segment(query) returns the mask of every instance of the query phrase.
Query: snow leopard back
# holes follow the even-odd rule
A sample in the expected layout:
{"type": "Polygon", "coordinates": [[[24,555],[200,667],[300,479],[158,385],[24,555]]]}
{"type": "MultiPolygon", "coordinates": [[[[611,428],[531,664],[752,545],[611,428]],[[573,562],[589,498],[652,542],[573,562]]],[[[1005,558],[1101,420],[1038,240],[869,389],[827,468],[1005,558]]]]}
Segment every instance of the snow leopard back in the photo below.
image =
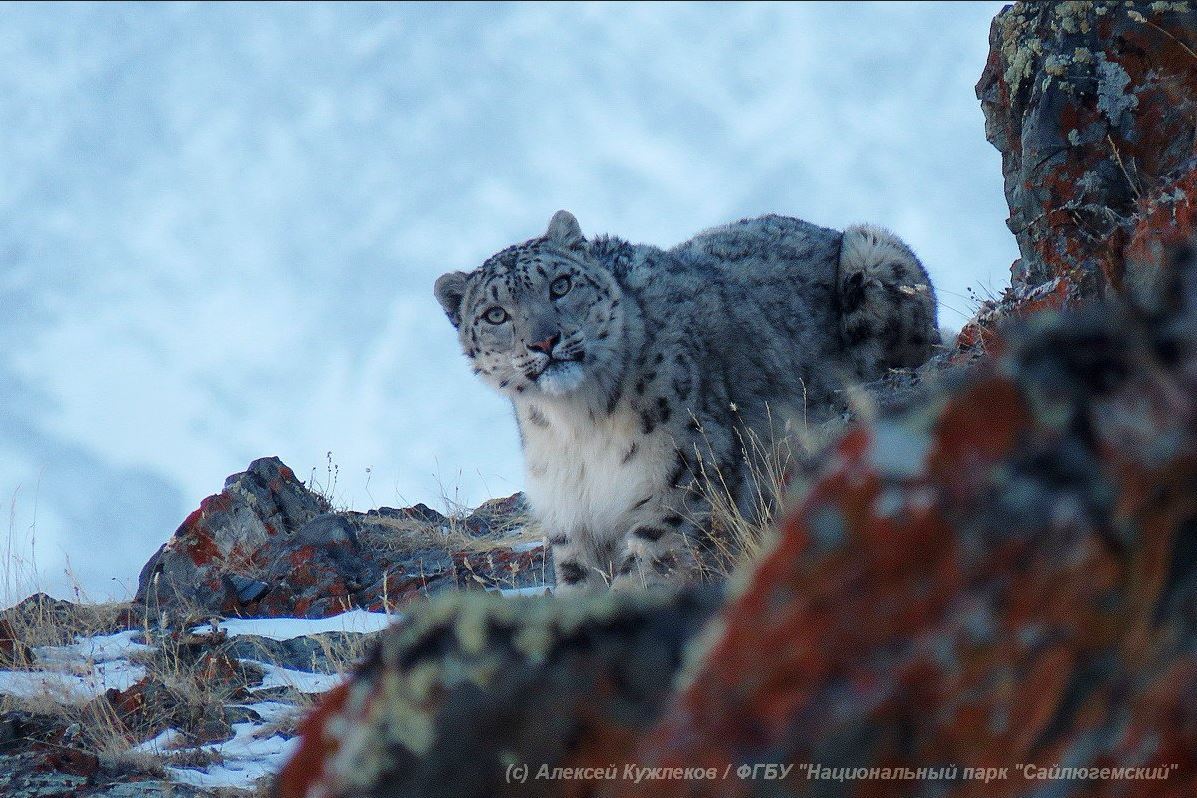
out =
{"type": "Polygon", "coordinates": [[[665,253],[682,264],[680,270],[648,281],[643,290],[644,303],[668,325],[691,332],[675,344],[688,350],[704,376],[704,397],[712,415],[726,415],[726,423],[762,430],[769,416],[821,417],[841,407],[840,389],[851,364],[845,359],[837,326],[838,302],[836,297],[841,233],[796,219],[771,215],[744,220],[705,231],[665,253]]]}

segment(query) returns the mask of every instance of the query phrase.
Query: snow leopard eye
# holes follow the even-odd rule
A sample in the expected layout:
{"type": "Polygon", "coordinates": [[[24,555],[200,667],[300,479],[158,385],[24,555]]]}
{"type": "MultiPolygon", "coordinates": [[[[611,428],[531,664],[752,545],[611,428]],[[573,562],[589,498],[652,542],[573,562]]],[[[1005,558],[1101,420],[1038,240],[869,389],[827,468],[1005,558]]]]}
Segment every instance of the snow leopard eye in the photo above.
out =
{"type": "Polygon", "coordinates": [[[557,299],[568,293],[572,287],[572,283],[568,275],[562,275],[553,280],[550,286],[550,298],[557,299]]]}
{"type": "Polygon", "coordinates": [[[502,307],[494,306],[487,310],[482,318],[488,323],[494,325],[498,325],[503,323],[508,320],[509,316],[507,312],[502,307]]]}

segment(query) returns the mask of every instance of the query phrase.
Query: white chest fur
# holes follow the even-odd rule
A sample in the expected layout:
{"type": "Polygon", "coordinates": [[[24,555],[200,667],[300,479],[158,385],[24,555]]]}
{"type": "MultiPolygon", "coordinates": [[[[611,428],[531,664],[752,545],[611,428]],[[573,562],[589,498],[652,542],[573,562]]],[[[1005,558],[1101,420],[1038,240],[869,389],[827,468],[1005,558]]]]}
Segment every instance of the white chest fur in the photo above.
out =
{"type": "Polygon", "coordinates": [[[637,519],[663,492],[674,457],[672,443],[663,431],[643,436],[636,413],[619,410],[609,417],[592,420],[587,411],[556,405],[536,406],[541,418],[539,424],[527,422],[530,408],[522,408],[527,494],[531,507],[549,535],[560,533],[586,536],[594,540],[613,540],[626,534],[637,519]]]}

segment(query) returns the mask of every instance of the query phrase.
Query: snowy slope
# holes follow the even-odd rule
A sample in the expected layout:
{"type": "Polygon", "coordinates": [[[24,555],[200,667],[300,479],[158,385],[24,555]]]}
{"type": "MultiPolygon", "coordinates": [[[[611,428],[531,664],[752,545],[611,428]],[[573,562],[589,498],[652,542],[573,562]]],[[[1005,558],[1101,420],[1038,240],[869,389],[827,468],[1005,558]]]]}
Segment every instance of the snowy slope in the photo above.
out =
{"type": "Polygon", "coordinates": [[[254,5],[0,6],[0,348],[0,536],[8,516],[19,549],[35,543],[45,587],[63,595],[65,555],[93,594],[123,593],[146,558],[200,499],[257,456],[277,454],[300,473],[326,481],[326,453],[333,452],[339,501],[355,507],[437,500],[442,491],[469,504],[520,488],[517,443],[505,406],[472,380],[429,290],[439,272],[470,267],[505,244],[537,234],[557,207],[573,209],[586,229],[669,245],[708,225],[767,211],[789,212],[832,227],[866,219],[892,226],[913,242],[940,285],[946,323],[959,325],[966,286],[1001,287],[1015,251],[1004,220],[999,158],[987,144],[972,87],[985,61],[988,23],[1000,3],[901,6],[467,5],[254,5]]]}
{"type": "MultiPolygon", "coordinates": [[[[247,687],[240,706],[247,721],[231,724],[232,738],[219,742],[197,743],[180,729],[170,728],[133,748],[157,756],[171,782],[206,787],[227,787],[250,790],[258,780],[276,773],[299,742],[293,731],[296,720],[306,708],[301,697],[325,693],[344,680],[339,674],[292,669],[263,661],[242,658],[241,662],[265,676],[247,687]],[[190,759],[187,765],[172,764],[190,759]],[[288,733],[279,733],[280,724],[288,733]]],[[[110,691],[127,691],[142,679],[161,684],[162,672],[151,672],[135,658],[151,654],[156,649],[137,641],[145,637],[140,630],[78,638],[72,645],[34,647],[34,666],[11,670],[0,667],[0,696],[20,701],[30,699],[46,713],[48,705],[79,706],[110,691]]],[[[218,628],[230,637],[249,634],[281,641],[331,631],[367,634],[384,630],[394,618],[383,614],[358,611],[319,620],[288,618],[222,621],[218,628]]],[[[101,724],[103,717],[64,710],[63,717],[101,724]]],[[[176,691],[185,683],[186,664],[180,672],[171,674],[176,691]]],[[[132,715],[129,723],[135,734],[143,730],[132,715]]],[[[199,694],[192,693],[192,700],[212,700],[199,694]]],[[[209,632],[207,627],[197,630],[197,636],[209,632]]],[[[221,638],[210,638],[214,649],[221,638]]]]}

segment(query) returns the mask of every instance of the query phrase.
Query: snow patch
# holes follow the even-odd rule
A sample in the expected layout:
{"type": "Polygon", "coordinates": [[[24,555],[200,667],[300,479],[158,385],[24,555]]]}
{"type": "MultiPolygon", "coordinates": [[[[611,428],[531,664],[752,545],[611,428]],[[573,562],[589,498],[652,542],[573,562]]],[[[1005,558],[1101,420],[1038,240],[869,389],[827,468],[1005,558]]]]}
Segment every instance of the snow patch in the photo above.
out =
{"type": "Polygon", "coordinates": [[[76,643],[64,646],[41,646],[33,649],[39,669],[20,671],[0,671],[0,693],[20,698],[51,697],[63,702],[73,703],[87,701],[111,689],[125,690],[146,676],[146,669],[129,661],[128,657],[136,652],[151,651],[151,647],[132,642],[138,632],[129,631],[116,634],[79,639],[76,643]]]}
{"type": "Polygon", "coordinates": [[[135,746],[130,750],[156,755],[160,755],[175,747],[184,737],[179,730],[171,728],[163,731],[155,737],[135,746]]]}
{"type": "Polygon", "coordinates": [[[202,746],[200,750],[216,753],[221,758],[220,762],[209,766],[206,770],[170,767],[166,769],[172,781],[202,788],[251,788],[257,780],[277,774],[284,763],[298,745],[299,737],[288,739],[276,734],[261,740],[256,735],[261,726],[250,723],[233,724],[234,737],[226,742],[202,746]]]}
{"type": "Polygon", "coordinates": [[[142,634],[138,631],[125,631],[123,632],[86,638],[77,638],[76,643],[64,646],[43,646],[33,648],[38,663],[62,663],[74,665],[83,662],[110,662],[126,658],[132,653],[154,651],[153,647],[134,642],[134,638],[142,634]]]}
{"type": "Polygon", "coordinates": [[[327,692],[342,682],[343,676],[336,674],[328,674],[302,671],[290,669],[271,664],[253,660],[241,660],[262,668],[265,672],[264,681],[256,687],[250,688],[252,693],[272,688],[285,687],[307,694],[315,694],[327,692]]]}
{"type": "Polygon", "coordinates": [[[0,694],[26,699],[47,696],[64,703],[75,703],[84,702],[103,694],[108,689],[124,690],[146,676],[144,668],[126,662],[116,663],[99,663],[88,673],[75,673],[60,671],[0,671],[0,694]]]}
{"type": "Polygon", "coordinates": [[[530,587],[500,589],[497,592],[506,597],[523,596],[536,596],[547,595],[550,591],[548,585],[539,585],[530,587]]]}
{"type": "MultiPolygon", "coordinates": [[[[328,632],[343,632],[367,634],[381,631],[394,622],[401,619],[402,615],[369,612],[364,610],[355,610],[339,615],[316,619],[292,618],[255,618],[220,620],[218,628],[229,636],[250,635],[281,641],[328,632]]],[[[210,624],[194,627],[192,632],[196,634],[210,633],[214,630],[210,624]]]]}

